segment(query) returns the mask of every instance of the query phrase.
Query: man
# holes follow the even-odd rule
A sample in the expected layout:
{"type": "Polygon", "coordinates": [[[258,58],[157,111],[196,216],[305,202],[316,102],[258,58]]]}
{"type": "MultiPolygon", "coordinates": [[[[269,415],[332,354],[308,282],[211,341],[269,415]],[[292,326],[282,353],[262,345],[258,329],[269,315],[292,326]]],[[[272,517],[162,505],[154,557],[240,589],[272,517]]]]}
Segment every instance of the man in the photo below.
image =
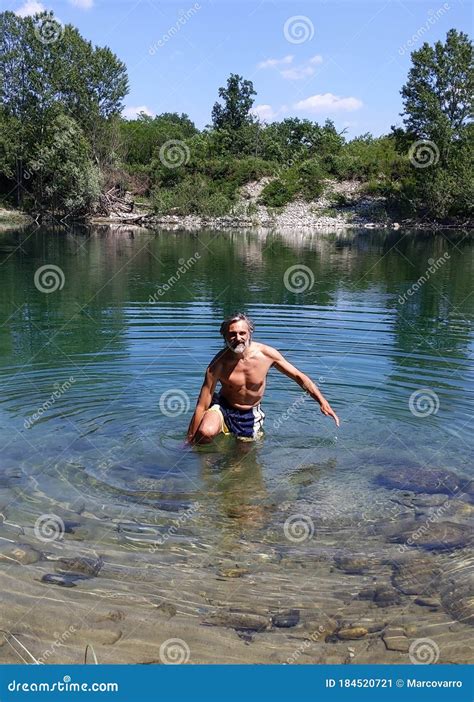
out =
{"type": "Polygon", "coordinates": [[[339,419],[311,379],[291,364],[274,348],[251,340],[255,324],[244,314],[238,313],[222,322],[220,332],[224,338],[226,347],[213,358],[207,369],[194,414],[189,425],[187,436],[188,442],[207,443],[220,433],[233,434],[242,440],[253,440],[261,436],[265,416],[260,405],[265,389],[267,373],[272,366],[295,381],[319,404],[322,413],[333,418],[338,427],[339,419]],[[216,384],[221,383],[220,393],[215,394],[216,384]]]}

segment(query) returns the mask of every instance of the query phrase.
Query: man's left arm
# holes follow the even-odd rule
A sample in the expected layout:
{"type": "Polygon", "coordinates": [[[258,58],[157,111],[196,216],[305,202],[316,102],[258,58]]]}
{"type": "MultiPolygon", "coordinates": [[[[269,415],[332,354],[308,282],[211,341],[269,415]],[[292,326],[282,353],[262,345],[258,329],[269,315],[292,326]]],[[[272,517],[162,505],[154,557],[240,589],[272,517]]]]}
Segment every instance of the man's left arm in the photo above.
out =
{"type": "Polygon", "coordinates": [[[313,399],[319,403],[321,411],[324,415],[332,417],[339,428],[340,422],[338,417],[313,381],[305,374],[286,360],[280,352],[271,347],[266,347],[266,352],[272,360],[275,368],[293,380],[309,394],[313,399]]]}

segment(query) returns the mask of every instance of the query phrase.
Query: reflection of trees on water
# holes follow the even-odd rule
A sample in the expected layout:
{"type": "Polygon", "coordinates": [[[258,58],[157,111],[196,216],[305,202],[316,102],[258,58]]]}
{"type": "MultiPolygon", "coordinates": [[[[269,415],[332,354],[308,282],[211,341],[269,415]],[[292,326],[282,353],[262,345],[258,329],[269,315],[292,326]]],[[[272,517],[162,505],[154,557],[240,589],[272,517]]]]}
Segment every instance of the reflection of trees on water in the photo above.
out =
{"type": "MultiPolygon", "coordinates": [[[[152,325],[156,331],[156,341],[173,343],[185,325],[203,339],[215,334],[222,317],[238,309],[251,310],[258,322],[261,336],[274,331],[265,323],[284,313],[298,335],[300,327],[307,334],[320,323],[318,307],[332,308],[355,301],[358,306],[384,308],[394,314],[391,330],[395,350],[405,355],[414,349],[466,357],[473,310],[472,284],[474,263],[471,240],[455,234],[410,233],[399,231],[367,231],[333,234],[290,232],[182,232],[115,230],[104,226],[73,231],[18,230],[4,235],[0,249],[1,276],[0,301],[3,324],[0,330],[1,355],[25,359],[38,351],[38,360],[49,360],[57,354],[99,354],[106,347],[127,349],[131,323],[152,325]],[[64,290],[44,295],[33,286],[34,271],[46,262],[61,266],[66,276],[64,290]],[[293,265],[306,265],[314,274],[314,286],[300,294],[288,291],[282,281],[286,270],[293,265]],[[403,306],[398,303],[399,296],[425,273],[431,259],[435,260],[447,252],[451,258],[403,306]],[[175,277],[181,261],[189,259],[199,252],[199,259],[183,274],[175,277]],[[148,300],[168,280],[174,281],[154,304],[148,300]],[[55,335],[54,344],[45,347],[45,338],[55,335]],[[22,240],[22,248],[12,252],[22,240]]],[[[393,362],[402,365],[407,362],[396,353],[393,362]]],[[[419,354],[415,362],[423,364],[419,354]]]]}

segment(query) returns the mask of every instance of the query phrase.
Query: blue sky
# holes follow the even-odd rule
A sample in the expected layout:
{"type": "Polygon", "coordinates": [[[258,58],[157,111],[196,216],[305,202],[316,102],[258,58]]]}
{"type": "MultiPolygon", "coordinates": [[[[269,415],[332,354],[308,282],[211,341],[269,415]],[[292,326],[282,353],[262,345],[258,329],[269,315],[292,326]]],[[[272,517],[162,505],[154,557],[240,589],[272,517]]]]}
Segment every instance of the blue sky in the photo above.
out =
{"type": "Polygon", "coordinates": [[[153,115],[166,111],[186,112],[200,129],[208,124],[219,86],[224,85],[231,71],[252,80],[257,91],[255,109],[260,118],[267,121],[293,116],[323,122],[329,116],[339,129],[347,128],[348,138],[368,131],[376,135],[389,132],[391,124],[401,124],[401,102],[399,91],[405,81],[410,65],[410,52],[426,41],[444,40],[447,30],[452,27],[470,33],[472,18],[472,4],[466,0],[345,0],[315,0],[308,2],[277,0],[176,0],[169,2],[154,0],[17,0],[2,3],[4,8],[24,14],[43,8],[52,9],[62,22],[75,24],[84,37],[96,44],[109,46],[127,65],[131,89],[126,99],[126,116],[132,116],[139,108],[153,115]]]}

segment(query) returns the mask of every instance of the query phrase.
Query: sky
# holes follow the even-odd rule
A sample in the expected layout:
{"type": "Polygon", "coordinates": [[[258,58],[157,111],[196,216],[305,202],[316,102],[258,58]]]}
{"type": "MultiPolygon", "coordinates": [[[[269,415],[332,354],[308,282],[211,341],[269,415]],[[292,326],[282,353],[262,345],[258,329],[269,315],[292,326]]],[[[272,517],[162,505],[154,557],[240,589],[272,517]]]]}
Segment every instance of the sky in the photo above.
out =
{"type": "Polygon", "coordinates": [[[450,27],[470,33],[472,26],[472,3],[468,0],[313,0],[309,3],[293,0],[123,0],[2,0],[1,7],[25,16],[41,9],[51,9],[62,23],[71,23],[93,44],[109,47],[127,66],[131,90],[125,99],[124,116],[133,118],[140,110],[152,115],[168,112],[186,113],[200,129],[211,122],[211,111],[220,86],[224,86],[231,72],[253,81],[256,92],[254,111],[262,121],[269,122],[293,116],[323,123],[329,117],[349,138],[369,132],[376,136],[390,132],[391,125],[402,125],[400,89],[405,82],[411,64],[410,53],[426,41],[431,44],[444,39],[450,27]]]}

